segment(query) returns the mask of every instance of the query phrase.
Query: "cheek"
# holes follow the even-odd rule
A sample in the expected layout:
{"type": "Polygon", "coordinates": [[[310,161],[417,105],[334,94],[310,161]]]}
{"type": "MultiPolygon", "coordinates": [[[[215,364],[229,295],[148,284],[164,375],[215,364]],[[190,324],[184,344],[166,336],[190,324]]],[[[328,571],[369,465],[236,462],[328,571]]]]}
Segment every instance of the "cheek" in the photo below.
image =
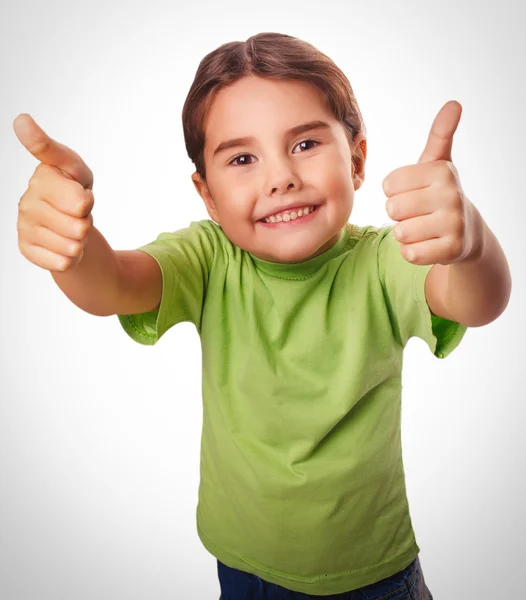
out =
{"type": "Polygon", "coordinates": [[[344,162],[342,158],[337,152],[327,157],[320,166],[317,176],[319,186],[327,196],[335,197],[339,197],[347,195],[353,191],[351,170],[349,165],[344,162]]]}
{"type": "Polygon", "coordinates": [[[316,166],[316,177],[321,180],[326,187],[333,189],[337,188],[348,187],[349,183],[352,179],[350,156],[344,156],[342,152],[336,147],[330,151],[319,156],[320,160],[316,166]]]}
{"type": "Polygon", "coordinates": [[[248,216],[252,214],[254,205],[253,196],[247,189],[230,189],[228,193],[226,193],[223,200],[223,204],[228,214],[234,217],[244,216],[248,216]]]}
{"type": "Polygon", "coordinates": [[[247,178],[244,182],[234,178],[230,178],[219,182],[216,180],[213,190],[213,197],[218,211],[223,218],[234,218],[242,215],[251,214],[253,207],[253,196],[254,198],[253,183],[250,186],[247,178]]]}
{"type": "Polygon", "coordinates": [[[241,231],[245,225],[250,225],[255,220],[254,211],[254,202],[251,201],[250,198],[233,191],[232,193],[227,195],[217,204],[218,208],[218,212],[223,226],[225,230],[233,228],[235,230],[231,233],[235,236],[237,231],[241,231]]]}
{"type": "Polygon", "coordinates": [[[243,169],[247,169],[247,167],[228,167],[223,170],[220,177],[218,177],[218,188],[220,188],[223,193],[229,190],[233,190],[242,191],[249,188],[253,183],[253,178],[245,171],[244,173],[243,169]]]}

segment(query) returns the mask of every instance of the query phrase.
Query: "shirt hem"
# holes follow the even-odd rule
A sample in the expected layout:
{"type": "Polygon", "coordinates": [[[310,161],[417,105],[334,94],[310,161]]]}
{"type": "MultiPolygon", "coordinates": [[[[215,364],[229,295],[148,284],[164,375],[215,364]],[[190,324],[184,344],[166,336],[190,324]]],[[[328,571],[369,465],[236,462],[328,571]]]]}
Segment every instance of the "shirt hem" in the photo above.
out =
{"type": "Polygon", "coordinates": [[[391,576],[404,569],[415,560],[421,550],[415,541],[407,550],[389,558],[388,560],[363,569],[332,574],[323,574],[310,577],[303,577],[275,570],[269,570],[250,559],[241,555],[234,554],[218,546],[206,536],[198,525],[197,527],[198,535],[205,549],[217,559],[229,567],[254,574],[268,582],[276,584],[293,591],[321,596],[342,593],[355,590],[374,583],[391,576]]]}

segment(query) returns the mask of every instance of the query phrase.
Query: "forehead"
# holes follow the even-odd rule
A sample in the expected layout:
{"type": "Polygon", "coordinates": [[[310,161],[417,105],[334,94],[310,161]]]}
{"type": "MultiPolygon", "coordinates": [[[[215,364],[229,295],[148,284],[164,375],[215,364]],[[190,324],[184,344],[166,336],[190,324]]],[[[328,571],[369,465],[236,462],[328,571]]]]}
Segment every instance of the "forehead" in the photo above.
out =
{"type": "Polygon", "coordinates": [[[252,76],[248,76],[220,90],[210,105],[204,122],[205,138],[205,147],[209,147],[225,138],[250,135],[258,135],[258,131],[287,129],[300,123],[318,119],[333,122],[334,118],[325,103],[322,94],[314,85],[304,81],[284,80],[276,80],[252,76]]]}

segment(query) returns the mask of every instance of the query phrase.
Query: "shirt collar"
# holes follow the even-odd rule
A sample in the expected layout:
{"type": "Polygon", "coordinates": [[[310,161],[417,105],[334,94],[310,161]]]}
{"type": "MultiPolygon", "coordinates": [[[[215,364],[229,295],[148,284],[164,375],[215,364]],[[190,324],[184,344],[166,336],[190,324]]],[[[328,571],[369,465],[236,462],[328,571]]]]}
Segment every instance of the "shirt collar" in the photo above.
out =
{"type": "Polygon", "coordinates": [[[338,240],[333,246],[324,252],[310,259],[296,263],[288,263],[267,261],[257,257],[252,254],[247,252],[257,268],[268,274],[287,279],[302,279],[313,274],[324,264],[331,259],[339,255],[344,247],[349,237],[350,233],[351,224],[347,223],[342,229],[338,240]]]}

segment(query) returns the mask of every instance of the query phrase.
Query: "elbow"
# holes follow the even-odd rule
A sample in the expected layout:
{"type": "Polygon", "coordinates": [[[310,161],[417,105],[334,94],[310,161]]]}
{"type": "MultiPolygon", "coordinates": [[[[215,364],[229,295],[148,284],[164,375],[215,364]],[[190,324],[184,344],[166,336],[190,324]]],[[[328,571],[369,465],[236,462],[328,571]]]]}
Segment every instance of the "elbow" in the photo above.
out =
{"type": "Polygon", "coordinates": [[[489,324],[495,321],[503,314],[509,303],[510,295],[509,295],[496,307],[494,307],[490,310],[476,314],[471,314],[466,318],[462,319],[462,324],[468,327],[481,327],[489,324]]]}

